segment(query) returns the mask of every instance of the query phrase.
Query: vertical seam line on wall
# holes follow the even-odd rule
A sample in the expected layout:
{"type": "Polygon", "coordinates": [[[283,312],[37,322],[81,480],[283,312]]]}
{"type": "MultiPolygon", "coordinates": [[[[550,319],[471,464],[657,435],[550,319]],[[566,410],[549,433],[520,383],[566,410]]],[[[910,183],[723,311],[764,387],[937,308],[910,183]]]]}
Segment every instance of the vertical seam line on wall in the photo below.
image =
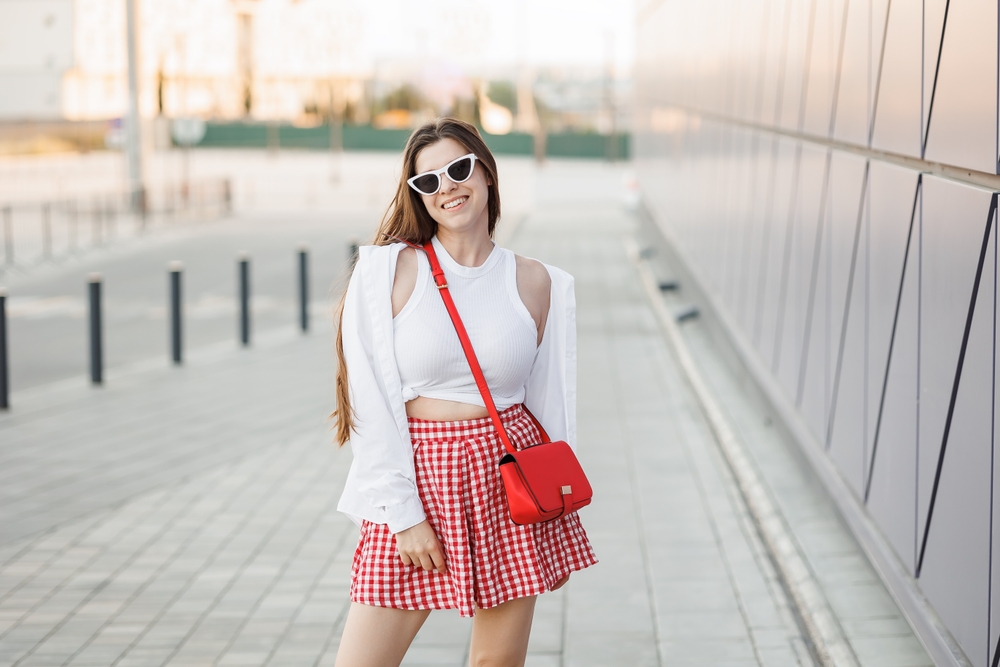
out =
{"type": "MultiPolygon", "coordinates": [[[[813,255],[813,263],[802,348],[800,356],[799,378],[796,396],[796,407],[801,407],[804,389],[804,384],[808,362],[808,347],[811,334],[812,319],[815,311],[814,304],[816,287],[818,280],[818,268],[822,246],[822,233],[827,213],[826,201],[828,194],[832,157],[832,152],[828,148],[824,179],[823,194],[821,198],[821,209],[813,255]]],[[[843,12],[835,78],[832,96],[828,137],[832,138],[834,133],[839,97],[843,58],[845,48],[847,20],[849,12],[850,0],[845,0],[843,12]]]]}
{"type": "Polygon", "coordinates": [[[917,178],[908,234],[904,254],[896,305],[890,337],[879,407],[876,419],[876,427],[872,444],[872,450],[864,496],[864,503],[867,504],[869,499],[877,450],[891,364],[905,283],[905,279],[909,258],[918,202],[922,184],[922,173],[917,178]]]}
{"type": "Polygon", "coordinates": [[[991,667],[998,667],[1000,664],[1000,637],[998,637],[998,640],[991,665],[991,667]]]}
{"type": "MultiPolygon", "coordinates": [[[[776,137],[772,137],[772,145],[768,192],[764,212],[764,225],[760,265],[757,284],[756,304],[753,331],[753,341],[755,347],[759,344],[767,285],[767,261],[770,249],[773,205],[780,140],[776,137]]],[[[775,107],[773,115],[773,125],[780,126],[783,108],[784,84],[787,67],[789,32],[792,7],[792,2],[786,2],[786,6],[782,36],[782,44],[775,98],[775,107]]]]}
{"type": "Polygon", "coordinates": [[[751,168],[750,191],[750,205],[747,210],[747,224],[743,226],[745,231],[743,235],[743,251],[740,256],[741,260],[739,270],[737,274],[737,311],[739,320],[742,322],[748,299],[746,294],[749,276],[745,274],[750,271],[751,258],[753,246],[754,210],[757,197],[756,176],[760,145],[760,132],[754,132],[752,136],[750,164],[751,168]]]}
{"type": "Polygon", "coordinates": [[[779,127],[782,118],[785,76],[787,71],[787,66],[789,34],[792,2],[786,2],[785,20],[784,20],[781,55],[779,63],[778,77],[775,98],[774,125],[779,127]]]}
{"type": "Polygon", "coordinates": [[[833,93],[830,119],[828,133],[828,138],[833,138],[838,107],[839,99],[839,90],[841,82],[843,57],[845,49],[846,39],[846,31],[848,20],[850,0],[845,0],[844,5],[836,71],[833,93]]]}
{"type": "Polygon", "coordinates": [[[986,660],[990,661],[990,649],[992,629],[993,555],[993,528],[994,506],[996,415],[996,342],[997,330],[996,326],[997,286],[997,228],[994,220],[993,233],[994,248],[993,259],[993,291],[992,356],[993,380],[991,388],[991,432],[989,525],[988,530],[989,538],[988,557],[987,622],[986,649],[986,660]]]}
{"type": "MultiPolygon", "coordinates": [[[[723,172],[723,190],[725,194],[721,219],[724,229],[729,227],[729,214],[733,189],[729,187],[730,175],[733,169],[734,129],[730,125],[723,128],[725,138],[723,152],[724,167],[723,172]]],[[[719,273],[720,277],[719,286],[720,294],[726,294],[729,282],[729,264],[726,260],[729,254],[730,240],[730,235],[723,235],[720,246],[722,262],[719,273]]],[[[730,62],[726,69],[726,88],[727,92],[725,106],[727,115],[731,116],[735,115],[734,106],[735,88],[732,84],[732,74],[737,68],[730,62]]],[[[735,19],[728,14],[729,42],[733,43],[735,39],[733,34],[735,26],[740,24],[740,16],[743,6],[742,2],[737,8],[735,19]]],[[[730,61],[734,59],[735,49],[730,55],[730,61]]]]}
{"type": "MultiPolygon", "coordinates": [[[[730,299],[735,296],[730,289],[730,285],[734,279],[734,273],[733,269],[738,264],[735,260],[729,261],[731,253],[738,252],[738,234],[734,233],[725,236],[723,240],[723,259],[724,257],[722,292],[723,297],[731,306],[734,313],[736,308],[730,299]]],[[[727,224],[731,216],[738,219],[740,215],[732,213],[736,208],[733,202],[740,198],[734,186],[726,189],[726,218],[727,224]]],[[[730,127],[731,147],[734,156],[738,155],[743,153],[742,148],[744,144],[745,133],[738,133],[736,129],[730,127]]],[[[733,165],[729,168],[735,175],[738,182],[743,182],[739,177],[742,165],[740,160],[733,160],[733,165]]]]}
{"type": "Polygon", "coordinates": [[[997,206],[997,194],[993,194],[975,277],[969,307],[950,398],[930,499],[915,575],[919,578],[925,554],[943,466],[962,373],[983,270],[995,211],[997,206]]]}
{"type": "Polygon", "coordinates": [[[799,373],[796,395],[796,407],[801,408],[804,389],[812,321],[814,311],[815,295],[818,279],[823,230],[827,215],[827,202],[829,187],[832,158],[832,151],[828,149],[826,157],[823,186],[820,204],[820,212],[816,232],[813,253],[812,267],[803,338],[803,343],[800,354],[799,373]]]}
{"type": "Polygon", "coordinates": [[[883,68],[890,14],[892,0],[888,0],[886,9],[882,40],[878,67],[872,105],[872,112],[867,141],[867,146],[870,148],[872,144],[880,92],[881,80],[883,68]]]}
{"type": "Polygon", "coordinates": [[[800,177],[802,145],[799,141],[796,145],[796,151],[793,169],[793,184],[786,224],[786,229],[783,256],[782,271],[779,286],[778,310],[776,315],[775,338],[772,361],[772,374],[777,374],[780,361],[780,353],[784,327],[783,323],[787,297],[788,275],[790,270],[791,256],[793,244],[794,223],[800,177]]]}
{"type": "MultiPolygon", "coordinates": [[[[775,325],[775,339],[772,362],[772,373],[777,374],[781,359],[780,352],[784,329],[784,316],[787,298],[787,288],[793,242],[798,190],[801,177],[800,171],[803,146],[801,142],[796,142],[796,151],[793,172],[793,183],[786,223],[786,230],[782,271],[780,282],[778,306],[775,325]]],[[[801,133],[804,129],[811,62],[816,15],[817,0],[812,0],[809,13],[804,60],[802,88],[800,95],[800,104],[797,122],[797,131],[801,133]]]]}
{"type": "Polygon", "coordinates": [[[753,333],[754,347],[758,345],[761,333],[762,317],[766,287],[767,260],[769,255],[769,251],[772,222],[771,217],[773,209],[774,191],[776,187],[776,177],[780,139],[776,137],[771,137],[772,145],[768,184],[768,191],[764,207],[762,243],[757,284],[753,333]]]}
{"type": "Polygon", "coordinates": [[[873,58],[872,54],[873,48],[873,19],[874,13],[872,0],[867,0],[867,36],[866,45],[867,49],[866,72],[866,129],[870,128],[872,123],[874,91],[873,90],[873,75],[872,68],[873,58]]]}
{"type": "Polygon", "coordinates": [[[865,245],[864,302],[864,335],[863,414],[863,426],[861,470],[860,469],[862,487],[866,486],[867,482],[866,476],[868,459],[870,404],[870,386],[869,379],[870,357],[870,289],[871,243],[871,195],[866,199],[865,212],[865,245]]]}
{"type": "Polygon", "coordinates": [[[841,330],[839,341],[837,361],[834,373],[834,378],[828,423],[825,441],[825,449],[830,449],[838,399],[846,337],[849,321],[849,317],[857,260],[857,256],[864,213],[864,206],[867,198],[870,161],[866,160],[852,250],[841,330]]]}
{"type": "MultiPolygon", "coordinates": [[[[737,309],[738,319],[742,322],[748,300],[746,290],[749,280],[749,275],[745,275],[744,264],[748,265],[745,272],[752,270],[749,266],[752,262],[754,211],[756,199],[756,165],[759,152],[760,132],[754,132],[752,136],[751,149],[751,178],[750,197],[751,205],[748,209],[749,223],[743,227],[747,230],[744,236],[744,251],[741,255],[740,269],[737,275],[737,309]],[[743,280],[738,279],[742,274],[743,280]],[[744,256],[747,260],[743,261],[744,256]]],[[[754,117],[759,124],[762,110],[764,81],[766,66],[766,50],[769,31],[771,0],[765,2],[762,36],[759,57],[754,107],[754,117]]]]}
{"type": "Polygon", "coordinates": [[[937,56],[934,77],[932,85],[931,96],[928,105],[926,124],[921,144],[921,159],[925,159],[926,146],[929,135],[938,79],[939,74],[947,23],[950,4],[950,0],[946,0],[940,40],[937,56]]]}
{"type": "Polygon", "coordinates": [[[913,523],[913,567],[915,573],[918,555],[919,529],[920,458],[920,448],[922,434],[920,428],[922,367],[921,363],[922,345],[922,305],[923,215],[923,200],[921,187],[919,202],[917,226],[917,297],[916,332],[917,336],[916,357],[915,413],[914,424],[915,437],[914,441],[915,451],[913,523]]]}
{"type": "Polygon", "coordinates": [[[771,8],[772,2],[768,0],[765,4],[762,37],[759,54],[756,92],[755,97],[755,101],[754,116],[757,122],[761,122],[764,82],[767,56],[766,58],[769,33],[771,8]]]}
{"type": "Polygon", "coordinates": [[[803,77],[802,88],[800,96],[800,105],[797,123],[797,131],[801,133],[804,128],[807,103],[807,96],[809,81],[809,73],[811,69],[811,62],[816,11],[816,4],[817,0],[812,0],[810,5],[809,24],[806,39],[806,47],[804,57],[803,77]]]}

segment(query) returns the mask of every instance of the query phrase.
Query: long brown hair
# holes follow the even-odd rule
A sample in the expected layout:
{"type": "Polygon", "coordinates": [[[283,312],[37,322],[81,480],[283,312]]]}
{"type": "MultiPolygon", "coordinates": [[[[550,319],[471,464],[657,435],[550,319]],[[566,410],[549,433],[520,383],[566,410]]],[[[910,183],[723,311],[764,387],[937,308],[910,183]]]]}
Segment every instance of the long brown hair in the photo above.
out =
{"type": "MultiPolygon", "coordinates": [[[[427,211],[420,195],[408,186],[407,180],[416,174],[416,158],[423,149],[446,138],[451,138],[476,155],[477,161],[486,171],[488,187],[488,232],[492,238],[500,213],[500,202],[496,161],[477,130],[474,126],[458,119],[443,117],[419,127],[411,134],[404,149],[402,174],[394,197],[383,217],[372,243],[374,245],[387,245],[396,241],[393,237],[420,245],[429,241],[437,233],[437,224],[427,211]]],[[[346,293],[341,298],[335,316],[337,324],[336,349],[338,364],[335,387],[336,393],[336,408],[331,416],[334,420],[335,441],[340,447],[349,439],[354,427],[354,413],[350,403],[348,379],[341,328],[346,293]]]]}

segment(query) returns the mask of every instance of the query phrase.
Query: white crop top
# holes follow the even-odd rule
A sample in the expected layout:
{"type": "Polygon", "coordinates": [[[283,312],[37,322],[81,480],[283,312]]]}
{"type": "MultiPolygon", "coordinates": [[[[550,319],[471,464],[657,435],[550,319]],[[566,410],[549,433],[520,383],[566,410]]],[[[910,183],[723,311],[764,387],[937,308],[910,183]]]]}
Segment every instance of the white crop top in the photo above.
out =
{"type": "MultiPolygon", "coordinates": [[[[433,243],[446,277],[450,291],[468,334],[498,410],[502,410],[524,401],[526,383],[537,352],[537,327],[517,291],[515,254],[496,245],[480,267],[468,267],[458,264],[435,237],[433,243]]],[[[418,259],[417,278],[413,293],[393,321],[394,350],[405,402],[421,396],[484,406],[455,329],[434,282],[425,252],[417,251],[418,259]]]]}

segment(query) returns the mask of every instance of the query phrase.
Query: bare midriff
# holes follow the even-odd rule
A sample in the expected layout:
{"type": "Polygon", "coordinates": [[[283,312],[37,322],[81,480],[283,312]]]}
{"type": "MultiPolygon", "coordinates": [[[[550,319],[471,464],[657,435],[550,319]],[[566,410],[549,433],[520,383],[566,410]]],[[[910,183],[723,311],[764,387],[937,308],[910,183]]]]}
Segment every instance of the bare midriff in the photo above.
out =
{"type": "Polygon", "coordinates": [[[419,396],[405,403],[407,417],[433,421],[456,421],[482,418],[490,416],[488,410],[484,407],[472,404],[419,396]]]}

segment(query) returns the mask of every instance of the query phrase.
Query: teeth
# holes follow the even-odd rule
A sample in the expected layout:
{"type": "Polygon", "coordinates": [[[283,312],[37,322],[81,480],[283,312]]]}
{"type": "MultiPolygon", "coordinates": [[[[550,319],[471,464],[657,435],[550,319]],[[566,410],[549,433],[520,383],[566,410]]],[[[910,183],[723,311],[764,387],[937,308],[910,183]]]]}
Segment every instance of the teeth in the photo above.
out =
{"type": "Polygon", "coordinates": [[[452,208],[465,202],[467,198],[463,197],[452,201],[445,204],[443,208],[448,209],[452,208]]]}

